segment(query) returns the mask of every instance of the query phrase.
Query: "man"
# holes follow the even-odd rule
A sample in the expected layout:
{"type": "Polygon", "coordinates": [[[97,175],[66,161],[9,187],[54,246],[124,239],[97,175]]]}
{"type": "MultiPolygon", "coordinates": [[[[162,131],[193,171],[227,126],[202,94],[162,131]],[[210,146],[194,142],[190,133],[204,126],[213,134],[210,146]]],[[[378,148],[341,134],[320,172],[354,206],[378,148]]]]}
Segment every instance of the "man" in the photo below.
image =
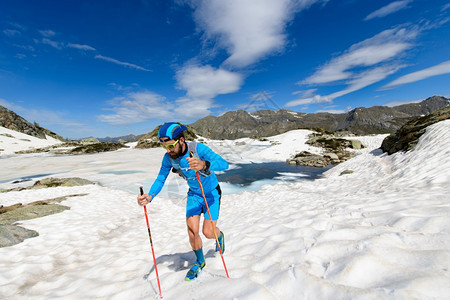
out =
{"type": "MultiPolygon", "coordinates": [[[[200,223],[200,217],[203,212],[204,218],[202,231],[205,237],[209,239],[215,239],[214,229],[219,241],[220,247],[223,253],[225,249],[224,233],[216,226],[219,215],[221,192],[217,178],[214,172],[228,169],[228,163],[220,156],[212,151],[210,148],[203,144],[195,142],[189,142],[185,140],[184,131],[188,129],[184,126],[174,122],[169,122],[161,126],[158,132],[158,136],[162,145],[166,150],[159,173],[148,194],[140,195],[137,197],[139,205],[143,206],[148,204],[161,190],[167,177],[171,171],[177,173],[187,181],[189,188],[187,199],[186,212],[186,221],[190,244],[196,256],[196,261],[185,277],[189,281],[195,279],[206,264],[202,248],[202,241],[199,233],[200,223]],[[211,221],[208,215],[199,183],[195,172],[199,172],[204,192],[211,214],[211,221]]],[[[220,250],[216,241],[216,251],[220,250]]]]}

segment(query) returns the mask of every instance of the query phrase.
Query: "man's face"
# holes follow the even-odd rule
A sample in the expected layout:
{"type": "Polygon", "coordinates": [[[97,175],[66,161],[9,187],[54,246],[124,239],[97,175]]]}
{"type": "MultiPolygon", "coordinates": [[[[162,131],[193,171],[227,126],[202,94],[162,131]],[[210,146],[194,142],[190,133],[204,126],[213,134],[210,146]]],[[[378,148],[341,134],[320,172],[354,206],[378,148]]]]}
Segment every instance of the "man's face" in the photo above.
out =
{"type": "Polygon", "coordinates": [[[166,140],[162,142],[163,147],[164,147],[169,155],[174,159],[178,158],[181,154],[183,149],[182,148],[182,144],[184,141],[182,137],[180,140],[166,140]]]}

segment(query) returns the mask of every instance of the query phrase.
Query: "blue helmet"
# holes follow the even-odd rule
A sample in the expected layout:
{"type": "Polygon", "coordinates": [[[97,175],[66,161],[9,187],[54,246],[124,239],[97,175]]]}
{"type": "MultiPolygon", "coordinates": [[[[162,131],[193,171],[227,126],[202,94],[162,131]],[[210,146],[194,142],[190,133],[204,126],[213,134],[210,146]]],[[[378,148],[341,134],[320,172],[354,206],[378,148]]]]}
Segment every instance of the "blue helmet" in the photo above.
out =
{"type": "Polygon", "coordinates": [[[181,125],[175,122],[169,122],[164,124],[163,124],[160,128],[158,132],[158,137],[160,140],[165,137],[169,138],[169,140],[172,140],[178,136],[184,131],[187,130],[187,126],[181,125]]]}

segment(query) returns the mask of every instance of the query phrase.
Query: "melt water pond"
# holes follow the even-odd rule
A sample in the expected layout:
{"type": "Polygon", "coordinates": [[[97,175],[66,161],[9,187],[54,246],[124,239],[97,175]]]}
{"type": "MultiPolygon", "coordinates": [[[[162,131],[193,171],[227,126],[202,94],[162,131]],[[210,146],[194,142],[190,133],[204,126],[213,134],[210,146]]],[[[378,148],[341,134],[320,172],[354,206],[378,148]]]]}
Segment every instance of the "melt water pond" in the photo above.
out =
{"type": "Polygon", "coordinates": [[[333,167],[333,165],[323,168],[308,167],[304,166],[291,165],[285,162],[266,162],[262,163],[238,164],[233,164],[231,169],[225,171],[217,175],[219,182],[224,182],[235,185],[248,186],[255,182],[263,180],[267,181],[268,180],[296,181],[301,180],[313,180],[321,177],[323,173],[333,167]]]}

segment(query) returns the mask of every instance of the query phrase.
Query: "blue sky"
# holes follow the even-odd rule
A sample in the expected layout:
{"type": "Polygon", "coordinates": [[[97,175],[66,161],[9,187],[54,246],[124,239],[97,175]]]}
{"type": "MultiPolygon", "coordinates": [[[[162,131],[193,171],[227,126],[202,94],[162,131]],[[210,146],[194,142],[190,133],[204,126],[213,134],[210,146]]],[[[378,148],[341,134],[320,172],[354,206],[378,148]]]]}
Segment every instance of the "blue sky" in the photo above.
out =
{"type": "Polygon", "coordinates": [[[250,110],[283,108],[310,113],[323,111],[341,113],[360,106],[393,105],[418,101],[434,95],[450,96],[450,0],[401,0],[397,1],[371,0],[203,0],[57,1],[0,1],[0,104],[26,118],[69,138],[117,136],[146,133],[165,121],[193,122],[210,114],[217,116],[231,110],[244,109],[250,110]]]}

